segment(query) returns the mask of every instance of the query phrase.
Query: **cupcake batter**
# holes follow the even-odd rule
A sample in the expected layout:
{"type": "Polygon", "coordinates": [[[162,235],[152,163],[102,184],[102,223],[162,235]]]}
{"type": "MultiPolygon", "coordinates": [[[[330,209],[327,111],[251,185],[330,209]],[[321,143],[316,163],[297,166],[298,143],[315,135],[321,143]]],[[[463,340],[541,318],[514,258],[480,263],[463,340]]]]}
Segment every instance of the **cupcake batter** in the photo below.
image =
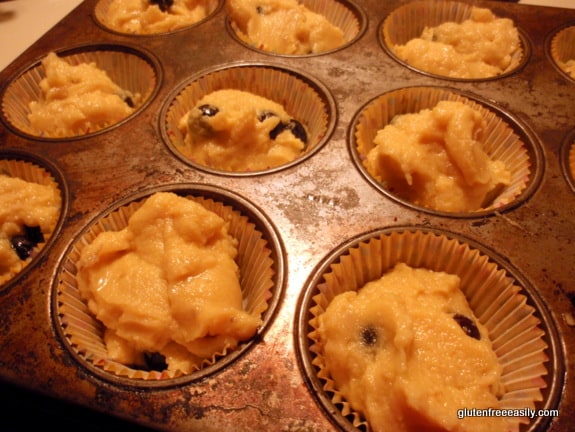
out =
{"type": "Polygon", "coordinates": [[[83,249],[77,264],[78,269],[77,280],[80,293],[88,302],[89,310],[106,326],[105,341],[110,359],[130,366],[149,367],[151,355],[164,357],[168,370],[180,370],[187,374],[200,364],[201,360],[237,347],[238,343],[252,337],[261,323],[260,315],[251,315],[243,310],[238,267],[234,260],[237,254],[237,240],[229,234],[226,221],[200,204],[172,193],[160,192],[149,197],[145,202],[130,218],[126,228],[116,232],[103,232],[83,249]]]}
{"type": "Polygon", "coordinates": [[[211,0],[112,0],[106,15],[106,25],[110,28],[124,33],[137,34],[152,34],[172,31],[187,26],[197,23],[207,17],[211,0]]]}
{"type": "Polygon", "coordinates": [[[486,408],[499,406],[501,366],[492,348],[487,331],[474,315],[459,287],[459,276],[422,269],[414,269],[400,262],[380,279],[368,283],[358,291],[349,291],[336,295],[319,319],[318,330],[325,367],[334,381],[337,390],[354,409],[366,417],[373,431],[441,431],[508,432],[508,424],[505,418],[481,417],[458,419],[457,410],[463,407],[486,408]]]}
{"type": "Polygon", "coordinates": [[[375,146],[368,152],[364,165],[371,175],[386,186],[389,191],[415,204],[441,211],[452,212],[474,211],[489,206],[493,200],[511,180],[511,174],[502,161],[490,159],[482,147],[481,139],[486,127],[480,112],[461,102],[449,101],[441,101],[432,109],[425,109],[420,112],[396,116],[387,126],[377,132],[374,142],[375,146]]]}
{"type": "Polygon", "coordinates": [[[0,173],[0,284],[6,282],[18,273],[28,264],[50,236],[55,228],[60,214],[61,198],[57,189],[49,185],[44,185],[26,181],[22,179],[5,175],[0,173]]]}
{"type": "Polygon", "coordinates": [[[70,137],[90,133],[117,123],[132,114],[141,97],[123,89],[113,82],[106,72],[98,68],[95,63],[83,63],[76,65],[72,65],[54,53],[49,53],[42,61],[46,76],[39,84],[42,93],[40,100],[31,102],[28,118],[31,126],[39,135],[49,137],[70,137]]]}
{"type": "Polygon", "coordinates": [[[409,41],[404,45],[397,45],[393,47],[394,52],[400,59],[421,70],[440,75],[455,78],[483,78],[494,77],[506,71],[512,65],[513,57],[521,48],[520,44],[519,33],[512,20],[505,18],[497,18],[489,9],[473,7],[471,18],[460,23],[448,22],[432,28],[426,27],[419,38],[415,38],[409,41]]]}
{"type": "Polygon", "coordinates": [[[262,50],[281,54],[296,55],[319,53],[334,49],[344,44],[343,31],[328,21],[325,17],[310,10],[296,0],[227,0],[227,8],[229,16],[239,31],[239,35],[248,43],[262,50]]]}
{"type": "Polygon", "coordinates": [[[179,127],[184,137],[184,146],[180,149],[182,153],[197,163],[208,167],[226,171],[244,172],[268,169],[293,161],[302,153],[307,144],[307,133],[304,126],[286,112],[282,105],[263,97],[245,91],[226,89],[213,92],[205,96],[180,120],[179,127]]]}

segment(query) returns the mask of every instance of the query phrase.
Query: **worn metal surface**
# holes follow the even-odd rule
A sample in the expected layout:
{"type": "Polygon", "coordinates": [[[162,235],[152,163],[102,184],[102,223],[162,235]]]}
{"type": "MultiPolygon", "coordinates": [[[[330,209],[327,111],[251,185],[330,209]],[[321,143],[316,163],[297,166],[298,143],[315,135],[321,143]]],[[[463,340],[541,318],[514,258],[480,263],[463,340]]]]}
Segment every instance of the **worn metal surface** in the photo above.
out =
{"type": "Polygon", "coordinates": [[[1,73],[2,84],[27,65],[52,50],[88,43],[123,43],[145,48],[158,58],[164,73],[159,93],[138,117],[104,134],[69,142],[51,143],[21,138],[3,126],[0,130],[0,148],[20,148],[53,161],[66,177],[69,189],[69,212],[60,236],[42,261],[17,284],[0,293],[0,378],[5,381],[157,429],[184,431],[281,430],[323,431],[335,428],[328,415],[317,404],[298,365],[293,334],[296,302],[309,276],[326,255],[344,241],[372,229],[405,225],[418,225],[451,231],[466,236],[507,259],[538,291],[555,318],[566,357],[565,384],[559,407],[561,415],[553,420],[548,431],[565,432],[575,429],[575,329],[572,316],[575,312],[575,244],[575,195],[562,171],[562,145],[575,126],[575,83],[558,73],[546,55],[546,43],[553,32],[566,23],[575,23],[575,11],[488,1],[474,3],[491,8],[498,15],[513,18],[532,44],[531,58],[522,70],[501,80],[462,83],[431,78],[402,67],[385,53],[376,39],[380,22],[402,1],[356,0],[369,19],[366,31],[355,44],[333,54],[302,58],[275,57],[243,48],[227,33],[224,9],[196,28],[164,36],[137,38],[113,34],[96,25],[91,15],[96,0],[87,0],[1,73]],[[92,375],[78,364],[59,340],[50,315],[50,292],[55,272],[66,248],[88,221],[118,200],[145,187],[181,182],[211,184],[239,193],[263,210],[273,221],[285,245],[288,270],[287,285],[274,320],[260,342],[228,368],[195,383],[162,389],[136,389],[113,384],[92,375]],[[543,151],[541,178],[531,196],[519,206],[504,213],[478,218],[453,218],[421,212],[388,199],[367,183],[352,163],[347,146],[349,124],[360,107],[376,95],[408,85],[444,85],[478,95],[519,119],[540,141],[543,151]],[[330,89],[337,103],[337,125],[329,142],[318,152],[300,164],[271,174],[239,178],[202,172],[183,163],[170,152],[159,134],[159,113],[171,91],[186,78],[206,68],[238,61],[269,62],[313,75],[330,89]]]}

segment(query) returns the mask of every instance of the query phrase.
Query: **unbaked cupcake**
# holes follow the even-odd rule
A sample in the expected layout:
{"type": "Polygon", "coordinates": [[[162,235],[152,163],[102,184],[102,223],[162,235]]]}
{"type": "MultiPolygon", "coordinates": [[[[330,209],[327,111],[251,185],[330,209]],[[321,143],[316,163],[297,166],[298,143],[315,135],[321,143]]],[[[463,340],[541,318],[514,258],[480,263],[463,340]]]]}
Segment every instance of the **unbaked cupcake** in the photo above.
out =
{"type": "Polygon", "coordinates": [[[309,56],[329,53],[349,45],[359,38],[366,28],[367,19],[363,11],[350,0],[341,0],[300,1],[292,0],[226,0],[226,8],[228,16],[227,25],[228,30],[235,39],[248,47],[265,53],[289,56],[309,56]]]}
{"type": "Polygon", "coordinates": [[[530,190],[538,169],[539,149],[529,136],[519,136],[503,114],[486,105],[455,91],[438,87],[409,87],[388,92],[370,101],[359,111],[351,125],[350,144],[354,161],[369,182],[389,197],[416,208],[447,215],[475,215],[497,211],[510,207],[530,190]],[[490,170],[478,170],[483,165],[490,170]],[[456,119],[463,115],[461,123],[456,119]],[[466,168],[472,159],[473,165],[466,168]]]}
{"type": "Polygon", "coordinates": [[[551,58],[555,66],[564,74],[572,80],[575,80],[575,25],[570,25],[563,28],[556,33],[551,40],[550,51],[551,58]]]}
{"type": "Polygon", "coordinates": [[[335,104],[328,90],[319,82],[298,72],[270,65],[249,65],[243,64],[223,67],[205,72],[188,80],[173,92],[161,114],[161,128],[164,139],[172,151],[186,163],[211,172],[230,175],[250,175],[270,172],[291,166],[314,154],[329,138],[335,124],[335,104]]]}
{"type": "Polygon", "coordinates": [[[470,4],[453,1],[435,1],[425,0],[408,3],[397,8],[382,22],[379,35],[383,47],[390,55],[401,63],[420,72],[442,78],[457,80],[480,80],[504,77],[515,71],[526,62],[529,54],[528,44],[511,19],[496,17],[490,9],[475,7],[470,4]]]}
{"type": "Polygon", "coordinates": [[[224,367],[248,349],[269,324],[283,287],[283,251],[274,229],[260,212],[240,197],[216,188],[198,185],[182,185],[154,189],[123,201],[88,225],[69,248],[61,264],[55,281],[52,305],[59,333],[75,357],[95,374],[112,381],[144,386],[164,386],[198,379],[224,367]],[[127,266],[138,271],[127,278],[137,280],[138,275],[157,275],[147,280],[158,280],[151,292],[158,300],[146,306],[146,298],[142,300],[143,311],[151,307],[168,313],[152,313],[148,319],[134,310],[141,302],[130,303],[130,307],[116,324],[108,306],[122,296],[131,296],[128,292],[111,291],[115,282],[111,282],[108,288],[87,294],[87,287],[97,271],[90,263],[100,259],[111,265],[109,274],[120,274],[121,260],[138,260],[138,254],[146,240],[131,234],[130,246],[118,261],[106,257],[123,244],[124,233],[148,230],[150,224],[168,217],[173,218],[173,225],[161,225],[176,235],[169,244],[182,246],[172,250],[200,250],[208,240],[196,233],[193,227],[183,221],[189,219],[176,208],[193,207],[195,213],[207,215],[202,230],[213,229],[223,236],[217,245],[210,246],[229,257],[217,262],[223,269],[215,277],[233,277],[235,266],[239,274],[238,287],[241,292],[218,299],[211,289],[201,313],[196,315],[184,299],[205,280],[206,286],[212,283],[208,273],[213,263],[209,253],[160,254],[172,264],[166,266],[154,264],[151,246],[139,266],[127,266]],[[188,324],[206,314],[222,317],[210,322],[212,338],[194,334],[205,325],[200,321],[188,328],[188,324]],[[181,299],[162,310],[162,280],[170,281],[170,296],[179,295],[181,299]],[[183,200],[184,204],[170,206],[169,215],[162,215],[166,208],[156,203],[163,200],[183,200]],[[244,335],[238,325],[245,318],[246,328],[255,325],[252,336],[244,335]],[[140,314],[147,325],[131,325],[130,317],[140,314]],[[237,300],[237,295],[241,296],[235,312],[227,304],[237,300]],[[202,272],[194,277],[185,275],[194,269],[202,272]],[[224,319],[228,312],[237,317],[231,320],[224,319]],[[149,341],[154,343],[156,349],[150,348],[149,341]],[[182,314],[189,306],[191,311],[182,314]],[[236,262],[229,265],[229,258],[236,262]]]}
{"type": "MultiPolygon", "coordinates": [[[[415,366],[416,352],[399,348],[419,336],[409,333],[408,323],[393,335],[394,311],[388,310],[392,303],[402,304],[398,297],[389,297],[396,300],[381,305],[381,312],[371,316],[373,326],[365,325],[354,332],[356,321],[350,320],[341,350],[353,343],[369,357],[370,370],[375,375],[365,376],[364,391],[359,381],[355,381],[358,391],[354,393],[347,387],[340,387],[327,361],[325,333],[321,330],[323,316],[335,299],[345,295],[355,299],[358,291],[392,271],[407,267],[439,279],[439,275],[451,282],[457,281],[473,316],[454,314],[450,327],[478,343],[483,338],[488,338],[500,367],[494,394],[500,409],[554,408],[562,387],[560,373],[562,358],[557,329],[536,291],[501,264],[501,260],[487,254],[481,246],[450,233],[415,227],[398,227],[367,233],[351,240],[330,254],[309,278],[298,306],[297,342],[305,374],[322,407],[343,430],[377,430],[355,399],[364,399],[371,382],[400,379],[395,390],[405,388],[407,392],[395,400],[394,415],[413,421],[420,420],[428,405],[433,405],[433,399],[445,397],[450,385],[436,389],[439,393],[428,399],[425,395],[432,384],[417,385],[417,370],[405,369],[405,365],[415,366]],[[395,375],[390,365],[377,375],[374,364],[389,361],[395,354],[399,356],[395,375]]],[[[534,430],[547,420],[539,418],[532,421],[523,410],[523,415],[509,418],[509,427],[503,430],[534,430]]],[[[473,408],[458,404],[444,421],[457,423],[466,415],[461,408],[473,408]]],[[[360,321],[369,315],[372,302],[360,308],[348,309],[360,321]]],[[[441,362],[449,362],[448,345],[443,339],[439,344],[441,362]]],[[[354,353],[346,359],[360,369],[362,353],[354,353]]],[[[466,307],[457,301],[449,304],[453,312],[466,307]]],[[[426,380],[435,371],[423,371],[420,379],[426,380]]],[[[421,423],[432,422],[435,414],[421,423]]],[[[485,375],[478,378],[481,383],[489,377],[485,375]]],[[[422,294],[420,301],[425,302],[428,297],[422,294]]],[[[444,386],[440,378],[434,385],[444,386]]],[[[451,379],[445,375],[445,384],[451,379]]]]}
{"type": "Polygon", "coordinates": [[[139,36],[165,34],[189,28],[204,22],[216,13],[223,4],[224,0],[99,0],[94,10],[94,16],[97,22],[107,29],[119,33],[139,36]]]}
{"type": "Polygon", "coordinates": [[[158,88],[160,80],[159,74],[159,66],[151,56],[133,48],[120,45],[96,45],[76,48],[60,52],[50,52],[34,63],[10,82],[2,96],[2,115],[8,127],[25,136],[49,140],[64,140],[83,137],[99,133],[127,121],[147,105],[158,88]]]}
{"type": "Polygon", "coordinates": [[[0,151],[0,287],[6,286],[34,264],[42,256],[48,245],[52,243],[60,228],[65,213],[66,195],[63,179],[55,168],[46,161],[29,154],[18,151],[0,151]]]}

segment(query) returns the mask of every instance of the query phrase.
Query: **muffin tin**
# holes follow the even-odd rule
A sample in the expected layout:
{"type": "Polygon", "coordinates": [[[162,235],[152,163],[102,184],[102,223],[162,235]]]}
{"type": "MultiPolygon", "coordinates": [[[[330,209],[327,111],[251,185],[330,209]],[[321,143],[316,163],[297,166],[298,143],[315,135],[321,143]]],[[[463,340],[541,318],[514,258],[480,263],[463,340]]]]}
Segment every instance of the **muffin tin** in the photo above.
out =
{"type": "MultiPolygon", "coordinates": [[[[343,48],[322,55],[278,56],[250,48],[236,40],[222,4],[209,18],[195,26],[172,33],[141,37],[114,33],[99,24],[96,15],[97,0],[86,0],[0,74],[2,105],[0,137],[0,158],[6,159],[22,155],[55,172],[66,206],[58,233],[23,273],[0,289],[2,348],[0,352],[0,377],[3,381],[155,429],[181,431],[294,430],[317,431],[367,427],[333,403],[318,381],[308,343],[310,301],[328,266],[349,248],[373,237],[402,233],[442,238],[475,250],[512,280],[543,332],[544,348],[538,348],[543,366],[536,380],[542,399],[534,401],[536,409],[559,409],[559,417],[542,416],[521,426],[521,430],[570,432],[575,426],[574,360],[575,332],[574,273],[575,196],[571,150],[575,127],[574,82],[557,69],[550,49],[554,34],[575,23],[575,11],[492,1],[473,2],[514,20],[528,49],[520,69],[494,80],[448,80],[415,71],[398,62],[383,48],[381,32],[386,18],[407,1],[337,0],[352,11],[355,34],[343,48]],[[64,330],[67,310],[62,311],[62,286],[73,280],[73,251],[84,234],[117,209],[154,191],[169,189],[235,205],[255,221],[269,243],[276,281],[261,331],[238,354],[194,377],[160,377],[152,381],[117,375],[87,360],[64,330]],[[519,196],[495,208],[466,215],[444,214],[413,206],[387,194],[362,171],[354,143],[356,126],[369,103],[394,92],[419,88],[453,94],[474,101],[508,125],[523,144],[529,161],[528,179],[519,196]],[[246,70],[266,68],[302,81],[301,93],[312,88],[325,111],[316,145],[294,163],[274,170],[236,175],[201,168],[178,156],[170,136],[170,111],[179,94],[200,78],[236,68],[246,70]],[[49,140],[34,136],[14,124],[12,107],[26,108],[19,96],[6,104],[14,84],[50,51],[63,53],[89,51],[96,47],[140,54],[154,70],[149,100],[135,115],[99,133],[64,140],[49,140]]],[[[306,95],[293,94],[289,102],[292,109],[305,112],[306,95]]],[[[404,242],[391,248],[398,251],[404,242]]]]}

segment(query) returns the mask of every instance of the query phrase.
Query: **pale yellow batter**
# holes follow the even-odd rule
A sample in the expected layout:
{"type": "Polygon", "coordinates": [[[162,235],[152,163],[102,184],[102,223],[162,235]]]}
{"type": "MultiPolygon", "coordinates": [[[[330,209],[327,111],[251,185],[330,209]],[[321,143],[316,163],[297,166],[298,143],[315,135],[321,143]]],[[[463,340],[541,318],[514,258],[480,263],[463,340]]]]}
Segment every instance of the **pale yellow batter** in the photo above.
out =
{"type": "Polygon", "coordinates": [[[211,0],[175,0],[171,2],[164,0],[153,1],[149,0],[112,0],[106,15],[106,25],[110,28],[124,33],[139,34],[152,34],[172,31],[198,22],[207,17],[211,0]]]}
{"type": "Polygon", "coordinates": [[[252,337],[261,323],[260,316],[252,315],[243,310],[238,266],[234,260],[237,254],[237,241],[229,234],[226,221],[198,203],[172,193],[160,192],[153,195],[130,217],[127,227],[118,232],[103,232],[83,249],[77,264],[78,270],[77,278],[79,291],[88,302],[89,309],[106,327],[105,340],[110,358],[127,365],[145,366],[145,354],[156,353],[164,356],[169,370],[192,371],[201,361],[227,349],[234,349],[239,343],[252,337]]]}
{"type": "Polygon", "coordinates": [[[337,295],[319,318],[319,331],[325,365],[338,390],[356,411],[363,413],[373,431],[413,432],[430,431],[508,432],[508,424],[506,418],[490,417],[469,417],[458,420],[457,411],[463,407],[494,408],[499,406],[501,367],[491,345],[487,331],[475,317],[459,287],[459,276],[422,269],[414,269],[401,262],[378,280],[368,283],[358,291],[350,291],[337,295]]]}
{"type": "Polygon", "coordinates": [[[141,97],[122,89],[110,79],[106,72],[100,69],[93,63],[83,63],[76,65],[72,65],[54,53],[49,53],[42,61],[46,77],[39,83],[42,94],[40,100],[31,102],[28,118],[31,126],[39,135],[49,137],[71,137],[91,133],[114,124],[127,117],[134,112],[136,106],[140,103],[141,97]]]}
{"type": "Polygon", "coordinates": [[[22,270],[32,259],[50,237],[56,226],[60,214],[61,202],[60,194],[57,189],[49,185],[43,185],[31,182],[15,177],[0,174],[0,284],[6,282],[22,270]],[[27,228],[38,228],[42,235],[44,241],[36,242],[33,235],[27,234],[27,228]]]}
{"type": "Polygon", "coordinates": [[[504,72],[512,65],[513,57],[521,48],[519,34],[512,20],[505,18],[498,18],[489,9],[473,7],[471,18],[460,23],[448,22],[432,28],[426,27],[420,37],[412,39],[404,45],[397,45],[392,48],[399,58],[418,69],[439,75],[455,78],[483,78],[494,77],[504,72]]]}
{"type": "Polygon", "coordinates": [[[432,109],[426,109],[416,113],[397,116],[386,126],[378,132],[374,140],[375,146],[368,152],[364,165],[370,174],[387,188],[391,192],[415,204],[441,211],[454,212],[474,211],[490,205],[493,200],[511,180],[511,174],[502,161],[492,160],[483,149],[481,140],[485,130],[485,124],[480,112],[461,102],[441,101],[432,109]]]}
{"type": "Polygon", "coordinates": [[[179,127],[184,137],[184,143],[181,152],[195,162],[208,167],[226,171],[245,172],[269,169],[293,161],[302,153],[307,143],[307,133],[304,126],[289,115],[281,105],[268,99],[245,91],[227,89],[213,92],[203,97],[180,121],[179,127]]]}
{"type": "Polygon", "coordinates": [[[239,36],[248,43],[259,49],[281,54],[296,55],[319,53],[334,49],[344,44],[343,31],[328,21],[323,15],[314,13],[296,0],[227,0],[227,11],[232,21],[239,31],[239,36]]]}

